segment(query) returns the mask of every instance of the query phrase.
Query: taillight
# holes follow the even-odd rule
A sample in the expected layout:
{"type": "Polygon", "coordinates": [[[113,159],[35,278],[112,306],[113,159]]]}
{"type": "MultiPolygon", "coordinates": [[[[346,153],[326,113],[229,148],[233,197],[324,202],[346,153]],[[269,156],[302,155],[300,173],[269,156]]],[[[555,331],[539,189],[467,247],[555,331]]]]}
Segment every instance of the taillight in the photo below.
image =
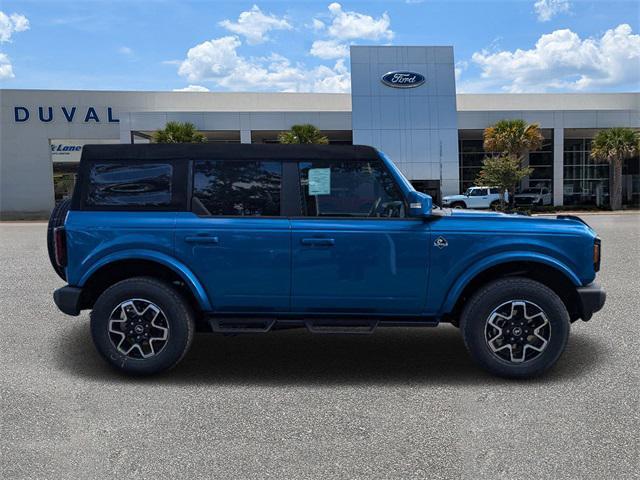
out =
{"type": "Polygon", "coordinates": [[[594,271],[597,272],[600,270],[601,258],[601,239],[597,237],[594,241],[593,251],[593,255],[594,271]]]}
{"type": "Polygon", "coordinates": [[[67,263],[66,233],[64,227],[61,226],[54,229],[54,236],[55,258],[56,264],[60,267],[66,267],[67,263]]]}

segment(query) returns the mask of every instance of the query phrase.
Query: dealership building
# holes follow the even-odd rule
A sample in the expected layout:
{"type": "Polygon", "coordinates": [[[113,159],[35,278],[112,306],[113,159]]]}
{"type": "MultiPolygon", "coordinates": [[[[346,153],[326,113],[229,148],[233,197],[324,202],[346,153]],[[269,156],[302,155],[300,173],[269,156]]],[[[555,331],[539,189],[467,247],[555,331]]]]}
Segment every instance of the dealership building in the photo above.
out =
{"type": "MultiPolygon", "coordinates": [[[[552,192],[554,205],[608,205],[609,166],[595,163],[589,158],[590,141],[599,130],[614,127],[640,128],[640,93],[578,94],[456,94],[453,47],[351,46],[351,94],[297,93],[157,92],[20,90],[0,90],[0,218],[46,217],[56,202],[70,194],[83,144],[149,143],[155,130],[163,128],[168,121],[192,122],[211,142],[240,143],[274,143],[280,132],[300,123],[310,123],[319,127],[332,143],[372,145],[386,152],[417,188],[436,197],[460,192],[473,184],[486,154],[482,148],[482,130],[501,119],[519,119],[539,124],[545,140],[542,148],[524,159],[535,170],[522,186],[547,187],[552,192]]],[[[640,197],[640,159],[626,160],[623,169],[623,204],[638,206],[640,197]]]]}

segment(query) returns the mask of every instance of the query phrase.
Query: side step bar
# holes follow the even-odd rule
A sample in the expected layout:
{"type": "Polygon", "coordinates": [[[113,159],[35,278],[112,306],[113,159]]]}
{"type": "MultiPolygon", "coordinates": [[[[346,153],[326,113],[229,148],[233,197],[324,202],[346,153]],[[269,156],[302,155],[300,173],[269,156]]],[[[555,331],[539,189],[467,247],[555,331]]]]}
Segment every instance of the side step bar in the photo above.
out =
{"type": "Polygon", "coordinates": [[[222,317],[216,316],[210,316],[207,320],[212,332],[229,334],[252,333],[265,333],[275,328],[306,328],[310,333],[327,334],[371,334],[379,327],[393,326],[400,327],[432,327],[437,326],[439,322],[434,319],[412,319],[396,320],[357,318],[309,318],[305,319],[283,318],[222,317]]]}
{"type": "Polygon", "coordinates": [[[310,333],[331,334],[372,334],[379,324],[379,320],[347,320],[315,319],[308,319],[303,322],[310,333]]]}
{"type": "Polygon", "coordinates": [[[265,333],[271,330],[277,319],[233,318],[209,317],[208,322],[213,333],[265,333]]]}

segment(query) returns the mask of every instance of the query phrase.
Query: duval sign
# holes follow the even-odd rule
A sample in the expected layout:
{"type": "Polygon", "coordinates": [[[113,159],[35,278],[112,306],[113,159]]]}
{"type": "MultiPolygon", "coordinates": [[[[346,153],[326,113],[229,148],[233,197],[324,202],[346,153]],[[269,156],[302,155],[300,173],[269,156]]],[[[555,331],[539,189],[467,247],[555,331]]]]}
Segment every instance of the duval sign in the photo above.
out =
{"type": "Polygon", "coordinates": [[[393,88],[415,88],[425,83],[425,77],[421,74],[409,71],[393,71],[387,73],[381,77],[382,83],[393,88]]]}
{"type": "Polygon", "coordinates": [[[17,123],[23,123],[28,121],[32,118],[44,123],[48,123],[53,122],[56,118],[69,123],[76,121],[87,123],[118,123],[119,119],[114,117],[112,106],[101,109],[97,109],[92,106],[80,109],[78,106],[62,106],[58,107],[46,106],[38,106],[31,109],[25,106],[14,106],[14,121],[17,123]]]}

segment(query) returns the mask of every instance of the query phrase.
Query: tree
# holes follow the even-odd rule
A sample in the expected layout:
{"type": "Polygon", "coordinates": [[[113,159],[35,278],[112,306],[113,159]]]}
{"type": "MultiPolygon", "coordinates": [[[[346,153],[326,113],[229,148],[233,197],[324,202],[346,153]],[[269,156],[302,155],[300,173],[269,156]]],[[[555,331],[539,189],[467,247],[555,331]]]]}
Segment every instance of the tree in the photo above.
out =
{"type": "Polygon", "coordinates": [[[488,152],[495,152],[501,155],[508,155],[517,158],[521,160],[528,152],[538,150],[542,145],[544,139],[539,129],[539,124],[528,124],[523,120],[515,119],[513,120],[501,120],[484,130],[483,141],[484,150],[488,152]]]}
{"type": "Polygon", "coordinates": [[[610,187],[610,205],[613,210],[621,209],[622,200],[622,165],[625,160],[638,156],[640,153],[640,133],[634,131],[628,128],[613,128],[599,131],[591,143],[591,150],[590,157],[599,162],[605,162],[609,164],[611,189],[610,187]]]}
{"type": "Polygon", "coordinates": [[[513,202],[514,195],[516,186],[526,177],[532,173],[533,169],[522,166],[522,161],[528,152],[538,150],[542,145],[544,139],[537,124],[528,124],[523,120],[519,119],[507,120],[499,120],[492,126],[485,129],[483,136],[483,147],[485,151],[492,152],[493,157],[485,158],[483,162],[483,167],[477,180],[483,186],[498,186],[501,190],[501,206],[504,207],[504,197],[505,191],[509,191],[509,202],[513,202]],[[497,182],[492,184],[491,180],[497,182]]]}
{"type": "Polygon", "coordinates": [[[501,208],[504,209],[505,203],[505,192],[509,191],[510,195],[513,195],[512,191],[521,180],[531,174],[533,169],[529,167],[522,167],[519,158],[509,155],[502,155],[500,156],[488,157],[483,160],[483,167],[475,182],[480,186],[497,187],[500,189],[500,198],[501,208]]]}
{"type": "Polygon", "coordinates": [[[187,122],[178,122],[172,121],[167,123],[164,129],[156,131],[153,136],[153,140],[157,143],[202,143],[206,142],[206,137],[197,131],[194,125],[187,122]]]}
{"type": "Polygon", "coordinates": [[[293,125],[289,131],[281,132],[278,137],[280,143],[287,144],[328,144],[329,142],[327,137],[323,135],[319,129],[313,125],[309,124],[303,124],[299,125],[293,125]]]}

